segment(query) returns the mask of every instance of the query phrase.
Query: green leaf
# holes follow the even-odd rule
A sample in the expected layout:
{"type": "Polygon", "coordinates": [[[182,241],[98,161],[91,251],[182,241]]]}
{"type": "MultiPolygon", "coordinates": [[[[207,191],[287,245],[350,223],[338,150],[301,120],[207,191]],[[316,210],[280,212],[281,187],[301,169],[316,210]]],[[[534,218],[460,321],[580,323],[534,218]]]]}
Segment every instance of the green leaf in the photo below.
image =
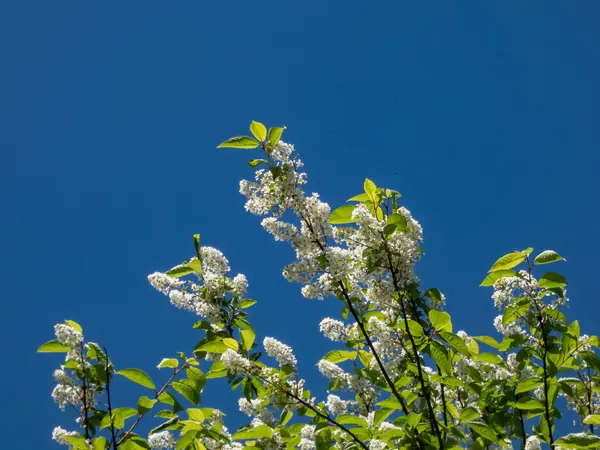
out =
{"type": "Polygon", "coordinates": [[[172,388],[193,404],[198,405],[200,402],[200,394],[195,382],[191,380],[180,380],[172,382],[172,388]]]}
{"type": "Polygon", "coordinates": [[[253,138],[248,136],[236,136],[231,138],[230,138],[218,145],[217,148],[228,148],[249,149],[253,149],[259,147],[259,142],[253,138]]]}
{"type": "Polygon", "coordinates": [[[482,437],[494,443],[498,442],[498,438],[494,429],[487,425],[483,423],[475,422],[468,422],[468,424],[471,428],[473,430],[482,437]]]}
{"type": "Polygon", "coordinates": [[[141,396],[138,401],[138,413],[141,414],[146,414],[147,412],[153,408],[153,406],[159,401],[156,399],[151,399],[146,396],[141,396]]]}
{"type": "Polygon", "coordinates": [[[551,263],[554,262],[563,260],[565,259],[556,252],[552,250],[546,250],[538,254],[534,260],[534,264],[538,265],[551,263]]]}
{"type": "Polygon", "coordinates": [[[331,213],[329,221],[332,224],[342,224],[353,223],[357,220],[352,218],[352,214],[356,206],[354,205],[345,205],[336,209],[331,213]]]}
{"type": "Polygon", "coordinates": [[[543,383],[542,379],[537,377],[532,377],[534,378],[529,378],[519,382],[516,388],[515,393],[517,394],[527,392],[536,388],[540,387],[543,383]]]}
{"type": "Polygon", "coordinates": [[[368,427],[368,424],[366,420],[357,416],[352,415],[348,414],[345,414],[341,415],[336,418],[336,422],[337,422],[343,425],[355,425],[363,427],[368,427]]]}
{"type": "Polygon", "coordinates": [[[518,265],[526,259],[526,255],[519,251],[515,251],[504,256],[498,259],[489,271],[490,272],[494,272],[500,270],[505,270],[510,269],[518,265]]]}
{"type": "Polygon", "coordinates": [[[253,159],[248,162],[249,166],[253,167],[254,168],[261,164],[268,164],[268,161],[263,159],[253,159]]]}
{"type": "Polygon", "coordinates": [[[508,269],[506,270],[501,270],[495,271],[487,275],[480,285],[482,287],[489,286],[493,286],[496,281],[502,278],[516,276],[517,272],[508,269]]]}
{"type": "Polygon", "coordinates": [[[497,342],[494,338],[487,336],[473,336],[473,339],[475,339],[479,341],[497,349],[499,349],[503,346],[501,344],[497,342]]]}
{"type": "Polygon", "coordinates": [[[106,449],[107,441],[105,437],[98,437],[92,440],[92,449],[95,450],[102,450],[106,449]]]}
{"type": "Polygon", "coordinates": [[[283,410],[280,416],[280,424],[282,425],[286,425],[292,417],[293,416],[293,412],[289,410],[283,410]]]}
{"type": "Polygon", "coordinates": [[[446,312],[435,310],[431,310],[428,314],[430,320],[435,330],[440,331],[452,332],[452,326],[450,314],[446,312]]]}
{"type": "Polygon", "coordinates": [[[237,351],[239,348],[238,342],[234,339],[230,338],[224,338],[222,342],[227,346],[227,348],[237,351]]]}
{"type": "Polygon", "coordinates": [[[377,188],[374,182],[367,178],[365,178],[364,185],[364,190],[367,195],[369,198],[373,203],[377,203],[376,200],[376,194],[377,188]]]}
{"type": "Polygon", "coordinates": [[[332,363],[337,364],[344,361],[348,360],[352,360],[356,359],[357,352],[344,350],[334,350],[327,353],[327,354],[323,359],[332,363]]]}
{"type": "Polygon", "coordinates": [[[248,351],[251,349],[255,339],[255,332],[251,330],[241,330],[240,333],[241,340],[242,342],[242,346],[244,350],[248,351]]]}
{"type": "Polygon", "coordinates": [[[515,406],[519,409],[522,410],[544,410],[544,404],[539,400],[531,398],[523,398],[518,401],[515,406]]]}
{"type": "Polygon", "coordinates": [[[471,421],[481,416],[481,414],[475,408],[471,407],[466,407],[468,408],[463,409],[460,414],[460,420],[464,422],[469,421],[471,421]]]}
{"type": "Polygon", "coordinates": [[[71,349],[70,347],[62,344],[56,340],[51,341],[47,342],[42,345],[38,348],[37,352],[42,353],[68,353],[71,349]]]}
{"type": "Polygon", "coordinates": [[[273,435],[273,430],[267,425],[259,425],[259,426],[246,430],[239,431],[235,433],[232,437],[233,440],[245,440],[250,439],[271,438],[273,435]]]}
{"type": "Polygon", "coordinates": [[[155,385],[151,379],[146,373],[141,370],[133,368],[124,369],[116,372],[117,375],[121,375],[130,380],[143,386],[151,389],[155,389],[155,385]]]}
{"type": "Polygon", "coordinates": [[[195,349],[195,351],[201,351],[215,353],[224,353],[227,349],[231,348],[222,341],[212,341],[207,343],[206,343],[195,349]]]}
{"type": "Polygon", "coordinates": [[[178,367],[179,363],[177,359],[173,358],[163,358],[159,364],[158,364],[157,368],[171,368],[175,369],[178,367]]]}
{"type": "Polygon", "coordinates": [[[192,420],[201,423],[206,419],[202,410],[198,408],[188,408],[186,411],[190,420],[192,420]]]}
{"type": "Polygon", "coordinates": [[[501,357],[496,354],[492,353],[487,353],[483,352],[485,353],[480,353],[472,358],[474,359],[474,360],[491,364],[493,364],[497,365],[502,363],[503,362],[501,357]]]}
{"type": "Polygon", "coordinates": [[[65,324],[69,326],[74,329],[80,333],[83,333],[82,327],[76,322],[72,320],[65,320],[65,324]]]}
{"type": "Polygon", "coordinates": [[[86,441],[84,437],[80,436],[65,436],[64,439],[72,446],[72,450],[85,450],[89,449],[89,448],[86,441]]]}
{"type": "Polygon", "coordinates": [[[193,238],[195,249],[196,255],[198,260],[201,261],[202,259],[200,249],[201,251],[200,240],[200,234],[195,234],[194,233],[193,238]]]}
{"type": "Polygon", "coordinates": [[[268,136],[268,142],[272,147],[276,147],[278,145],[282,135],[285,129],[285,127],[272,127],[269,129],[268,136]]]}
{"type": "Polygon", "coordinates": [[[366,193],[362,193],[360,194],[355,196],[347,200],[348,201],[353,201],[362,202],[369,201],[369,197],[366,193]]]}
{"type": "Polygon", "coordinates": [[[396,231],[400,232],[405,233],[409,232],[409,227],[408,229],[407,221],[405,217],[398,213],[391,213],[387,220],[387,224],[395,226],[396,231]]]}
{"type": "Polygon", "coordinates": [[[241,309],[245,309],[250,307],[256,304],[256,300],[246,299],[244,299],[244,300],[240,302],[239,307],[241,309]]]}
{"type": "Polygon", "coordinates": [[[600,425],[600,415],[598,414],[592,414],[594,415],[589,415],[584,418],[583,423],[583,424],[588,425],[600,425]]]}
{"type": "Polygon", "coordinates": [[[260,122],[252,121],[250,125],[250,130],[251,132],[258,141],[263,142],[267,137],[267,130],[265,126],[261,123],[260,122]]]}
{"type": "Polygon", "coordinates": [[[165,429],[179,422],[179,418],[180,417],[176,416],[164,422],[151,430],[150,429],[149,435],[156,433],[165,429]]]}
{"type": "MultiPolygon", "coordinates": [[[[123,429],[125,420],[138,414],[137,410],[133,408],[116,408],[112,410],[112,423],[116,429],[123,429]]],[[[111,417],[109,414],[105,414],[101,421],[100,428],[107,428],[111,426],[111,417]]]]}
{"type": "Polygon", "coordinates": [[[171,276],[169,277],[177,278],[185,276],[194,273],[194,269],[189,266],[185,263],[183,263],[172,268],[166,272],[166,275],[171,276]]]}
{"type": "Polygon", "coordinates": [[[438,342],[433,341],[429,344],[431,355],[435,362],[441,370],[444,375],[452,375],[452,366],[448,357],[446,348],[438,342]]]}
{"type": "Polygon", "coordinates": [[[592,449],[598,447],[600,444],[600,437],[587,433],[573,433],[566,436],[560,438],[553,442],[555,445],[560,446],[565,449],[592,449]]]}
{"type": "Polygon", "coordinates": [[[539,286],[542,288],[554,288],[567,286],[566,279],[561,275],[557,273],[553,272],[547,272],[539,279],[539,286]]]}
{"type": "Polygon", "coordinates": [[[450,345],[459,352],[466,356],[470,356],[469,348],[463,339],[457,335],[448,332],[442,331],[439,334],[442,339],[443,339],[450,345]]]}

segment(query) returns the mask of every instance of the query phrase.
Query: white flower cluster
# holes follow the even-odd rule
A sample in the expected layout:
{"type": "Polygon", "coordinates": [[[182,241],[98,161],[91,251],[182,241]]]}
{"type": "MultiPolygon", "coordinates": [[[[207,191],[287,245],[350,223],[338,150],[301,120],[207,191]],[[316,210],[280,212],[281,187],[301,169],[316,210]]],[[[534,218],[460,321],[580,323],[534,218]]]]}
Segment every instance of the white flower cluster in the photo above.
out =
{"type": "Polygon", "coordinates": [[[305,425],[301,430],[301,440],[298,447],[302,450],[311,450],[316,449],[315,434],[315,425],[305,425]]]}
{"type": "Polygon", "coordinates": [[[72,348],[77,346],[82,343],[83,339],[82,333],[70,326],[65,324],[56,324],[54,328],[56,337],[59,342],[64,345],[68,346],[72,348]]]}
{"type": "Polygon", "coordinates": [[[288,345],[284,344],[277,340],[271,337],[266,337],[263,341],[263,345],[268,355],[272,357],[282,366],[288,364],[295,367],[297,363],[296,357],[294,355],[292,349],[288,345]]]}
{"type": "Polygon", "coordinates": [[[68,431],[59,426],[55,427],[52,433],[52,439],[56,441],[59,444],[66,445],[70,445],[70,443],[65,439],[66,437],[75,436],[79,436],[79,433],[75,431],[68,431]]]}
{"type": "Polygon", "coordinates": [[[249,373],[253,370],[253,365],[251,361],[245,358],[232,349],[228,349],[221,355],[221,361],[225,366],[229,370],[235,373],[249,373]]]}
{"type": "Polygon", "coordinates": [[[327,398],[326,403],[326,407],[330,414],[334,416],[344,414],[348,411],[349,405],[353,403],[351,401],[343,400],[338,396],[330,394],[327,398]]]}
{"type": "Polygon", "coordinates": [[[151,448],[155,450],[165,450],[174,449],[177,444],[177,439],[173,436],[171,432],[165,430],[148,435],[148,443],[151,448]]]}

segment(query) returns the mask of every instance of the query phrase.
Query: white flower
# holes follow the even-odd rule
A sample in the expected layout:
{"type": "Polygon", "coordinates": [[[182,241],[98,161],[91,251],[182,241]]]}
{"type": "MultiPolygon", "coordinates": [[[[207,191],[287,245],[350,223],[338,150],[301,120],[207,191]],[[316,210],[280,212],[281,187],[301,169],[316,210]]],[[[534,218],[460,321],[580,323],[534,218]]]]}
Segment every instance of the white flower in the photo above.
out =
{"type": "Polygon", "coordinates": [[[221,356],[221,360],[227,369],[235,373],[245,373],[250,371],[253,367],[252,362],[240,355],[235,351],[231,349],[227,349],[221,356]]]}
{"type": "Polygon", "coordinates": [[[79,433],[75,431],[70,431],[70,432],[58,426],[59,427],[55,427],[52,433],[52,439],[56,441],[59,444],[66,445],[70,445],[70,444],[65,438],[69,436],[79,436],[79,433]]]}
{"type": "Polygon", "coordinates": [[[298,447],[302,450],[311,450],[316,448],[315,437],[315,425],[305,425],[301,431],[301,440],[298,447]]]}
{"type": "Polygon", "coordinates": [[[327,397],[326,406],[328,411],[334,416],[345,414],[347,411],[348,405],[351,401],[346,401],[335,395],[330,395],[327,397]]]}
{"type": "Polygon", "coordinates": [[[317,363],[318,368],[323,375],[333,381],[336,380],[341,380],[348,381],[348,374],[344,372],[345,371],[335,364],[323,359],[317,363]]]}
{"type": "Polygon", "coordinates": [[[369,443],[369,449],[372,450],[383,450],[387,448],[387,444],[384,442],[376,439],[372,439],[369,443]]]}
{"type": "Polygon", "coordinates": [[[64,324],[58,324],[54,327],[57,340],[62,344],[71,347],[75,347],[79,345],[83,340],[83,335],[77,330],[68,325],[64,324]]]}
{"type": "Polygon", "coordinates": [[[162,431],[149,435],[148,439],[148,443],[154,450],[173,449],[177,445],[177,441],[169,431],[162,431]]]}
{"type": "Polygon", "coordinates": [[[291,347],[275,339],[270,337],[266,337],[263,341],[263,345],[268,355],[276,359],[278,363],[282,366],[288,364],[295,367],[297,363],[296,358],[293,353],[291,347]]]}
{"type": "Polygon", "coordinates": [[[148,276],[148,280],[153,287],[160,292],[168,296],[171,290],[180,288],[184,285],[183,281],[176,278],[171,277],[163,273],[159,272],[154,272],[148,276]]]}
{"type": "Polygon", "coordinates": [[[234,292],[238,294],[243,294],[247,292],[248,286],[248,282],[244,274],[237,274],[231,281],[232,287],[234,292]]]}
{"type": "Polygon", "coordinates": [[[527,438],[525,446],[525,450],[541,450],[541,444],[537,437],[535,436],[531,436],[527,438]]]}
{"type": "Polygon", "coordinates": [[[202,261],[203,270],[206,272],[211,272],[218,275],[223,275],[230,270],[228,261],[221,251],[212,247],[206,246],[200,248],[200,254],[202,261]]]}
{"type": "Polygon", "coordinates": [[[347,330],[343,322],[330,318],[324,318],[320,323],[320,331],[329,339],[335,342],[347,342],[349,338],[347,330]]]}

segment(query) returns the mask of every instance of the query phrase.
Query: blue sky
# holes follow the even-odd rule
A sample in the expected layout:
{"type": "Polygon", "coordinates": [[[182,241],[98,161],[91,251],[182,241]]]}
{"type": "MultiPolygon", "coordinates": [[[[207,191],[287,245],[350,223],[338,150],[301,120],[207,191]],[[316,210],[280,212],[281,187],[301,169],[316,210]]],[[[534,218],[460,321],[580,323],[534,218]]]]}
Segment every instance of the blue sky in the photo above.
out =
{"type": "MultiPolygon", "coordinates": [[[[58,448],[48,439],[54,425],[72,426],[51,402],[52,374],[61,357],[34,353],[38,345],[52,337],[52,325],[68,317],[83,324],[87,338],[107,345],[117,366],[145,368],[158,382],[166,376],[153,368],[161,358],[192,348],[198,333],[189,328],[196,318],[177,310],[147,285],[146,274],[166,269],[193,254],[192,233],[201,233],[204,244],[218,247],[229,257],[233,270],[249,276],[251,296],[259,300],[251,316],[260,336],[272,335],[294,346],[304,375],[320,394],[325,387],[313,365],[327,349],[317,327],[320,319],[339,310],[336,300],[308,301],[281,277],[281,267],[293,258],[292,251],[264,234],[257,218],[245,214],[237,182],[252,173],[246,163],[254,154],[214,149],[227,136],[244,133],[251,119],[288,127],[285,138],[294,143],[304,159],[312,189],[334,207],[360,191],[364,177],[403,193],[405,203],[424,227],[426,256],[418,268],[425,285],[439,287],[446,295],[455,326],[475,335],[491,333],[494,312],[488,290],[477,286],[497,256],[527,246],[556,249],[569,260],[560,268],[569,278],[570,318],[578,318],[585,333],[600,333],[596,292],[600,244],[597,237],[600,93],[598,2],[186,2],[12,2],[0,4],[0,144],[3,152],[0,167],[0,265],[3,290],[1,339],[5,346],[0,374],[4,404],[0,419],[11,424],[3,439],[5,448],[58,448]]],[[[121,383],[115,392],[121,406],[132,406],[140,393],[121,383]]],[[[204,393],[205,406],[221,406],[223,392],[218,384],[204,393]]]]}

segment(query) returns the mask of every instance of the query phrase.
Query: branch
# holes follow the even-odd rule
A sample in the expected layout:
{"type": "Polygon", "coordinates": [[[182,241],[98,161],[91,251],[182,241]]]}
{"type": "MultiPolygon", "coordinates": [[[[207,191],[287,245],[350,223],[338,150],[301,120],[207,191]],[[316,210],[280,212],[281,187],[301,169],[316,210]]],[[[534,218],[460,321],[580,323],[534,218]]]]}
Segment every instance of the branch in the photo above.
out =
{"type": "MultiPolygon", "coordinates": [[[[171,376],[158,392],[154,395],[156,400],[168,387],[173,380],[181,371],[189,366],[186,362],[181,367],[175,370],[171,376]]],[[[134,429],[144,416],[146,414],[139,414],[135,421],[128,430],[121,438],[117,443],[117,446],[123,443],[127,439],[134,429]]]]}
{"type": "Polygon", "coordinates": [[[110,391],[110,382],[109,361],[108,352],[105,347],[104,350],[106,357],[106,363],[105,368],[107,380],[106,378],[106,387],[107,395],[108,409],[110,420],[111,429],[112,443],[113,450],[117,450],[117,444],[115,431],[114,424],[114,419],[112,413],[112,409],[110,391]]]}

